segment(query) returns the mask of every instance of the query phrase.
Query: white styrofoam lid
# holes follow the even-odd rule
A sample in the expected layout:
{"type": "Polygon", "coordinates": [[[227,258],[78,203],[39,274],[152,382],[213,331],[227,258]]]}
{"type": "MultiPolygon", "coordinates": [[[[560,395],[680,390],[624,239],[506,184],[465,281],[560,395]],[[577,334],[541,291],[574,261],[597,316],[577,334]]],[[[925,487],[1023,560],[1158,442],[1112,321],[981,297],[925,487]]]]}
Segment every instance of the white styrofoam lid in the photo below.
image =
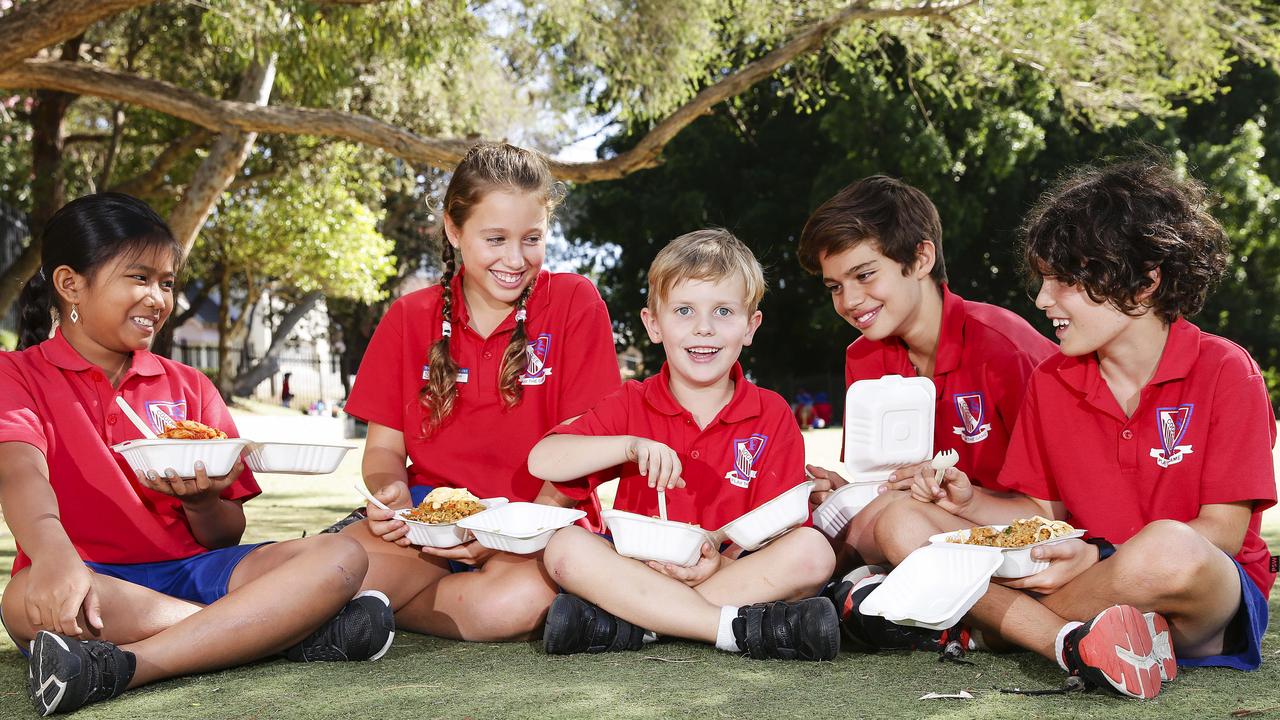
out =
{"type": "Polygon", "coordinates": [[[949,544],[925,546],[914,551],[862,602],[861,612],[880,616],[896,623],[939,629],[951,627],[960,620],[985,593],[991,577],[1004,560],[1001,553],[986,548],[949,544]]]}
{"type": "Polygon", "coordinates": [[[848,480],[883,482],[894,469],[927,460],[933,455],[934,417],[936,402],[936,389],[932,381],[925,377],[905,378],[899,375],[887,375],[882,378],[855,382],[847,389],[845,411],[845,466],[848,480]]]}

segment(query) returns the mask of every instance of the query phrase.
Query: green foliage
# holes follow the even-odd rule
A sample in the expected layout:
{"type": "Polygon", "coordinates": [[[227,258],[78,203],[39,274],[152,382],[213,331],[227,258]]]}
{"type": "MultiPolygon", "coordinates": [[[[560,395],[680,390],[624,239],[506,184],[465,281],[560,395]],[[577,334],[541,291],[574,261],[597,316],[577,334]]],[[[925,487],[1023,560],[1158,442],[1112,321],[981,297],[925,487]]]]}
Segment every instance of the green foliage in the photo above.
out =
{"type": "Polygon", "coordinates": [[[0,349],[5,350],[11,350],[16,348],[18,338],[15,333],[4,329],[0,329],[0,349]]]}
{"type": "MultiPolygon", "coordinates": [[[[945,258],[953,289],[966,297],[1012,308],[1046,331],[1043,315],[1032,308],[1019,267],[1017,230],[1028,207],[1062,173],[1073,165],[1150,150],[1163,151],[1222,197],[1215,211],[1233,241],[1232,270],[1195,322],[1246,347],[1266,370],[1274,399],[1280,401],[1280,321],[1272,309],[1280,305],[1280,224],[1274,208],[1280,197],[1280,141],[1265,129],[1276,124],[1274,98],[1280,97],[1280,75],[1257,66],[1238,66],[1226,79],[1233,90],[1209,104],[1186,100],[1173,108],[1178,116],[1102,131],[1065,119],[1062,102],[1043,75],[1021,70],[1005,87],[987,89],[968,105],[952,105],[946,93],[915,82],[904,72],[885,74],[870,61],[854,73],[832,80],[826,105],[811,112],[797,110],[778,85],[756,87],[738,102],[698,121],[671,145],[664,165],[614,183],[583,186],[571,193],[566,214],[567,234],[581,249],[607,248],[617,259],[600,281],[613,318],[627,339],[646,346],[637,313],[644,303],[647,267],[658,250],[674,236],[700,227],[725,226],[751,246],[766,268],[771,287],[762,305],[765,321],[752,347],[744,351],[743,364],[762,382],[788,392],[800,383],[837,391],[842,385],[842,348],[857,335],[833,311],[819,282],[799,269],[794,242],[811,210],[852,180],[878,173],[898,176],[924,190],[937,204],[943,221],[945,258]]],[[[888,48],[885,68],[901,66],[892,57],[905,49],[888,48]]],[[[605,151],[621,150],[642,128],[605,151]]],[[[660,360],[660,348],[648,347],[647,360],[660,360]]]]}

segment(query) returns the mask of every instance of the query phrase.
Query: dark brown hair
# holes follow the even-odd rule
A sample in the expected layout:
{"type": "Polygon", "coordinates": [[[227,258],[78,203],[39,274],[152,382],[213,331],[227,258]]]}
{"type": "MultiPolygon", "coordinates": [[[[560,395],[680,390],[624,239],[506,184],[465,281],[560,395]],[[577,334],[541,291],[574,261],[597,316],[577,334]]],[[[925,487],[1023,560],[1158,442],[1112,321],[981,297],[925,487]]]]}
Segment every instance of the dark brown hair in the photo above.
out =
{"type": "Polygon", "coordinates": [[[935,248],[935,263],[929,275],[939,287],[947,281],[941,241],[941,223],[936,207],[922,191],[897,179],[881,175],[875,175],[857,181],[845,187],[816,209],[807,222],[800,236],[798,254],[802,268],[813,274],[821,274],[821,256],[841,253],[866,241],[875,242],[882,253],[899,264],[905,276],[916,262],[919,245],[926,240],[932,242],[935,248]]]}
{"type": "Polygon", "coordinates": [[[1024,223],[1024,264],[1028,277],[1034,281],[1048,277],[1083,288],[1094,302],[1108,302],[1125,314],[1138,315],[1149,304],[1166,323],[1199,312],[1211,287],[1218,281],[1226,269],[1228,242],[1223,228],[1209,213],[1210,196],[1202,183],[1179,174],[1160,158],[1125,161],[1101,167],[1086,166],[1070,172],[1056,188],[1043,195],[1024,223]],[[1159,283],[1148,299],[1140,303],[1138,297],[1155,283],[1150,272],[1159,269],[1159,283]]]}
{"type": "MultiPolygon", "coordinates": [[[[496,190],[511,190],[538,194],[550,215],[562,196],[562,190],[555,181],[544,157],[535,152],[507,144],[481,143],[471,148],[454,171],[444,197],[443,211],[457,229],[463,226],[474,208],[489,193],[496,190]]],[[[422,430],[428,435],[441,425],[452,413],[457,394],[456,381],[458,367],[450,352],[450,339],[456,318],[451,282],[457,271],[455,253],[447,237],[442,237],[442,257],[444,272],[442,278],[442,338],[431,347],[428,356],[428,380],[420,395],[420,402],[430,415],[422,430]]],[[[526,305],[536,282],[536,276],[518,297],[515,328],[504,353],[499,376],[500,393],[506,406],[511,408],[521,400],[522,390],[519,378],[526,366],[526,305]]]]}

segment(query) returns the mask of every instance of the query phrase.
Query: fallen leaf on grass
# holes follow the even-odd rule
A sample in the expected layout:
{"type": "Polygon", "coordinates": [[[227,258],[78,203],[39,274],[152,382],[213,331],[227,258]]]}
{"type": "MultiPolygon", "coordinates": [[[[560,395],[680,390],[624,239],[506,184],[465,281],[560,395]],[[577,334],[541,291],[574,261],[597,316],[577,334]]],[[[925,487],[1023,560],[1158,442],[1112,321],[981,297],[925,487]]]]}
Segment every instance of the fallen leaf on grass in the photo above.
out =
{"type": "Polygon", "coordinates": [[[919,700],[950,699],[958,699],[967,700],[974,699],[974,696],[966,691],[962,690],[954,694],[943,694],[932,692],[926,694],[917,699],[919,700]]]}
{"type": "Polygon", "coordinates": [[[396,685],[383,688],[382,691],[387,691],[403,689],[441,689],[443,686],[430,684],[403,684],[401,685],[396,685]]]}
{"type": "Polygon", "coordinates": [[[701,660],[694,658],[665,658],[654,656],[645,656],[641,659],[650,660],[668,663],[694,663],[701,662],[701,660]]]}
{"type": "Polygon", "coordinates": [[[1230,713],[1231,716],[1239,718],[1265,714],[1265,713],[1280,710],[1280,706],[1273,706],[1269,707],[1256,709],[1238,709],[1230,713]]]}

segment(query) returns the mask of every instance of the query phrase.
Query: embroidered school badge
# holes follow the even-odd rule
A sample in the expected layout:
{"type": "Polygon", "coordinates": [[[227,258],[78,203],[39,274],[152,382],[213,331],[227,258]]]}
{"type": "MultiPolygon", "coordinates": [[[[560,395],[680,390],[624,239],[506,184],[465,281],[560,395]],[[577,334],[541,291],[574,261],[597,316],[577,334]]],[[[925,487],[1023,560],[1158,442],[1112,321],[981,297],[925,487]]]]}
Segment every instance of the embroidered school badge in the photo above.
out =
{"type": "Polygon", "coordinates": [[[753,466],[759,459],[767,443],[767,435],[754,434],[747,439],[733,439],[732,446],[734,468],[724,476],[732,485],[742,488],[748,488],[750,481],[756,477],[757,473],[753,466]]]}
{"type": "Polygon", "coordinates": [[[526,369],[519,382],[524,385],[540,385],[545,383],[547,377],[552,374],[552,368],[547,365],[551,341],[551,333],[542,333],[533,341],[526,346],[526,369]]]}
{"type": "Polygon", "coordinates": [[[176,423],[187,419],[187,401],[148,401],[144,403],[147,420],[157,434],[164,432],[168,428],[176,426],[176,423]]]}
{"type": "Polygon", "coordinates": [[[1150,454],[1162,469],[1183,461],[1185,455],[1193,454],[1192,444],[1179,445],[1188,430],[1194,404],[1185,404],[1174,407],[1157,409],[1157,429],[1162,448],[1151,448],[1150,454]]]}
{"type": "Polygon", "coordinates": [[[985,417],[985,407],[984,396],[982,392],[952,394],[954,405],[962,426],[953,428],[954,433],[960,436],[963,441],[971,444],[979,442],[987,438],[991,428],[990,423],[984,423],[985,417]]]}

